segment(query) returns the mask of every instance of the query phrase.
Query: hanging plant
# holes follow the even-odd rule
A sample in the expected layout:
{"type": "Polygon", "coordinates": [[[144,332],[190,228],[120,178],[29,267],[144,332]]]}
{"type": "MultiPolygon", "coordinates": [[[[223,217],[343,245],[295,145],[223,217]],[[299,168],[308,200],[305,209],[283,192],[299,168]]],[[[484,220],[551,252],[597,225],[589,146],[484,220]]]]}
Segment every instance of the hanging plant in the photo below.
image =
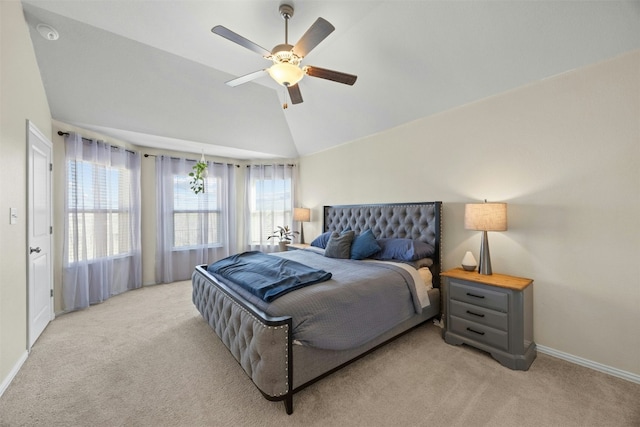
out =
{"type": "Polygon", "coordinates": [[[199,161],[192,167],[193,171],[189,173],[190,181],[190,187],[192,191],[196,194],[203,193],[205,192],[205,179],[207,176],[207,164],[204,157],[199,161]]]}

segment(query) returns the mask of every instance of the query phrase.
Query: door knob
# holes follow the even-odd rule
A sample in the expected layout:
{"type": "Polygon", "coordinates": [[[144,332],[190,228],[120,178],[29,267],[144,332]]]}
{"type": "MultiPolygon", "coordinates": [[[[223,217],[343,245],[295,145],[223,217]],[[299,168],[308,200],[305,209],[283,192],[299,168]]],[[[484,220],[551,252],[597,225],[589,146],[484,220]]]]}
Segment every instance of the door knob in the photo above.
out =
{"type": "Polygon", "coordinates": [[[34,252],[39,253],[41,252],[41,248],[39,247],[34,248],[30,247],[30,254],[32,254],[34,252]]]}

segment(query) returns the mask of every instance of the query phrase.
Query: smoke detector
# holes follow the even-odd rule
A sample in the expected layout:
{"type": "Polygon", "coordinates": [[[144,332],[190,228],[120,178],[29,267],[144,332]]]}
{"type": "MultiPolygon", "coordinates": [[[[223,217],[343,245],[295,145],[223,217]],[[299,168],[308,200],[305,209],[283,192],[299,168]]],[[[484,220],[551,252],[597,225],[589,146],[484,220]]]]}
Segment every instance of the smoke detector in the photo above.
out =
{"type": "Polygon", "coordinates": [[[42,37],[48,40],[53,41],[58,40],[59,38],[59,34],[56,29],[46,24],[41,23],[36,26],[37,30],[42,37]]]}

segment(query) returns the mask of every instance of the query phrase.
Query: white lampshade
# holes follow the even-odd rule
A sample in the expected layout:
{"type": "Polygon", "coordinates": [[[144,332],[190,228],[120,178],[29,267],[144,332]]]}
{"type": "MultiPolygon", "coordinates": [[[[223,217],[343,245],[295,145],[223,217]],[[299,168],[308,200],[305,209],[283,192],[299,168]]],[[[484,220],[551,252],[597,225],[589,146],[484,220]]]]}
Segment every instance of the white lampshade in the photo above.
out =
{"type": "Polygon", "coordinates": [[[268,70],[268,72],[273,79],[280,84],[284,86],[292,86],[296,84],[303,78],[304,74],[303,70],[299,67],[295,65],[285,62],[277,63],[271,66],[268,70]]]}
{"type": "Polygon", "coordinates": [[[310,220],[310,209],[306,208],[294,208],[294,212],[293,217],[294,221],[303,222],[309,222],[310,220]]]}
{"type": "Polygon", "coordinates": [[[465,204],[465,229],[485,231],[507,231],[507,203],[477,203],[475,204],[465,204]]]}
{"type": "Polygon", "coordinates": [[[487,231],[507,231],[507,207],[506,203],[489,203],[485,203],[465,204],[465,229],[476,230],[482,231],[479,268],[478,273],[485,275],[491,275],[492,271],[487,231]]]}

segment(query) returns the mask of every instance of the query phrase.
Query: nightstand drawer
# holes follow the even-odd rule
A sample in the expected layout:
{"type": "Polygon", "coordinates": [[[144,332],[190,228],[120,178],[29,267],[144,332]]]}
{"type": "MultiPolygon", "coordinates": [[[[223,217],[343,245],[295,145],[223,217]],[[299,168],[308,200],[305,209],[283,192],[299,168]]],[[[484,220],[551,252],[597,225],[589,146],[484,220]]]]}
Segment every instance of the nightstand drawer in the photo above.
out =
{"type": "Polygon", "coordinates": [[[492,347],[504,350],[508,350],[508,334],[506,331],[502,331],[474,322],[469,321],[452,315],[450,318],[450,323],[449,327],[451,332],[469,338],[478,342],[486,344],[492,347]]]}
{"type": "Polygon", "coordinates": [[[454,280],[450,280],[449,285],[449,298],[470,304],[504,312],[508,312],[508,295],[503,292],[494,291],[486,288],[474,287],[463,284],[454,280]]]}
{"type": "Polygon", "coordinates": [[[508,329],[508,317],[507,313],[501,312],[480,307],[476,305],[468,304],[463,302],[452,300],[450,306],[451,315],[456,316],[471,321],[498,329],[505,331],[508,329]]]}

